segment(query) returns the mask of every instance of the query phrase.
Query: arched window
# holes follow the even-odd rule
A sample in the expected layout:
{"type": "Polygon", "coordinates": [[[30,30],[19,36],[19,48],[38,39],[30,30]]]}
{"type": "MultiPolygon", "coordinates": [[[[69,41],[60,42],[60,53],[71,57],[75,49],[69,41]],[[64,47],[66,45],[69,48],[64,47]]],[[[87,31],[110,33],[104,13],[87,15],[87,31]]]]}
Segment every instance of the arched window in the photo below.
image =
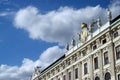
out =
{"type": "Polygon", "coordinates": [[[108,71],[105,75],[105,80],[111,80],[111,75],[108,71]]]}
{"type": "Polygon", "coordinates": [[[95,76],[95,80],[99,80],[101,79],[97,76],[96,78],[95,76]]]}

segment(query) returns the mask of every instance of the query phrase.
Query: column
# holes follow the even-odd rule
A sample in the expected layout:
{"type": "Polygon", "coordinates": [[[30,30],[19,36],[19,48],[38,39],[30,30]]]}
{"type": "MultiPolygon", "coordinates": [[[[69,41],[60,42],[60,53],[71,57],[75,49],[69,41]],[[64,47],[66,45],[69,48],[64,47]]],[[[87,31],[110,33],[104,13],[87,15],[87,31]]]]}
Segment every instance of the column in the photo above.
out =
{"type": "Polygon", "coordinates": [[[91,80],[93,80],[93,56],[92,54],[89,58],[89,67],[88,65],[89,69],[88,67],[89,71],[90,77],[89,75],[90,79],[91,80]]]}
{"type": "Polygon", "coordinates": [[[104,80],[103,74],[104,76],[103,71],[103,55],[100,49],[98,52],[99,58],[98,56],[98,61],[100,72],[100,80],[104,80]]]}

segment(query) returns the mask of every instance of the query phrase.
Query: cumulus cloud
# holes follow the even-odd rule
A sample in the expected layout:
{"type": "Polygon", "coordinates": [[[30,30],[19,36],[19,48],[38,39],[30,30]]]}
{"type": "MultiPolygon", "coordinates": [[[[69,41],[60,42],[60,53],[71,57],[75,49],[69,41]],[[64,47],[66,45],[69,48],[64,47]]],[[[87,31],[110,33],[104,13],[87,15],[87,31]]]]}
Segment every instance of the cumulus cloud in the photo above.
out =
{"type": "Polygon", "coordinates": [[[42,70],[43,69],[49,65],[61,56],[63,55],[63,51],[65,50],[59,48],[58,46],[55,46],[51,47],[46,50],[40,55],[39,59],[35,61],[25,58],[23,61],[21,66],[20,67],[16,66],[10,66],[1,64],[3,65],[0,65],[0,80],[29,80],[31,74],[32,74],[34,67],[38,66],[42,66],[42,70]]]}
{"type": "MultiPolygon", "coordinates": [[[[89,23],[91,19],[95,19],[99,17],[99,15],[102,19],[104,23],[106,21],[105,17],[106,19],[105,12],[106,14],[106,9],[101,7],[102,6],[98,5],[94,7],[92,7],[88,6],[88,7],[80,9],[76,9],[68,7],[62,7],[57,10],[54,10],[49,12],[45,14],[43,14],[35,7],[31,6],[21,9],[16,13],[14,21],[15,27],[19,29],[22,29],[28,32],[30,38],[34,39],[38,39],[49,42],[56,42],[60,44],[63,44],[70,41],[72,36],[79,32],[80,32],[80,25],[82,22],[86,22],[89,23]]],[[[4,64],[0,65],[0,80],[28,80],[35,66],[42,65],[42,69],[43,69],[53,62],[59,57],[62,55],[64,50],[59,48],[58,46],[54,46],[54,47],[49,48],[42,53],[38,59],[39,60],[34,61],[27,58],[24,59],[21,66],[12,66],[6,65],[4,64]],[[49,57],[49,61],[48,59],[49,57]]],[[[116,2],[111,5],[108,7],[112,10],[113,16],[114,17],[120,13],[120,3],[118,2],[116,2]]]]}
{"type": "Polygon", "coordinates": [[[68,7],[62,7],[57,10],[51,11],[45,14],[40,13],[40,11],[36,8],[32,6],[29,6],[23,9],[19,10],[16,14],[14,22],[16,28],[23,29],[27,31],[30,37],[30,38],[35,39],[40,39],[44,41],[51,42],[57,42],[61,44],[62,44],[68,41],[68,43],[71,39],[71,37],[80,31],[80,23],[83,21],[87,22],[93,18],[94,17],[98,16],[105,9],[103,9],[98,5],[99,6],[92,7],[88,7],[81,9],[76,9],[68,7]]]}
{"type": "MultiPolygon", "coordinates": [[[[83,22],[90,23],[90,20],[98,18],[100,16],[102,19],[103,23],[107,20],[106,17],[105,12],[106,14],[106,9],[101,7],[102,6],[98,5],[94,7],[92,7],[88,6],[88,7],[80,9],[76,9],[69,7],[61,7],[57,10],[54,10],[49,12],[45,14],[42,14],[36,7],[30,6],[27,7],[19,10],[16,14],[14,21],[15,27],[19,29],[23,29],[29,33],[30,38],[35,39],[40,39],[44,41],[51,42],[58,42],[59,44],[63,44],[67,42],[70,42],[72,36],[79,32],[80,32],[80,24],[83,22]]],[[[115,16],[120,13],[120,7],[118,2],[116,2],[109,6],[112,11],[114,17],[115,16]]]]}

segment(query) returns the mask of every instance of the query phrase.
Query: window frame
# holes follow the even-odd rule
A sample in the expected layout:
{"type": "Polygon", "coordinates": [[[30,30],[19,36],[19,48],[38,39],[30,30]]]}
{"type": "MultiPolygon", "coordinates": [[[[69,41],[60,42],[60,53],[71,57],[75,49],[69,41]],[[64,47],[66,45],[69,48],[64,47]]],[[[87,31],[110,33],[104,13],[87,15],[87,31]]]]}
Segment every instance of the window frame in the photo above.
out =
{"type": "Polygon", "coordinates": [[[105,51],[104,54],[104,65],[110,64],[109,63],[109,56],[108,51],[105,51]],[[107,58],[106,56],[107,54],[107,58]]]}
{"type": "Polygon", "coordinates": [[[119,36],[118,30],[117,32],[116,30],[113,34],[114,39],[115,38],[119,36]]]}
{"type": "Polygon", "coordinates": [[[78,79],[78,68],[75,68],[75,79],[78,79]]]}
{"type": "Polygon", "coordinates": [[[85,63],[84,64],[84,74],[85,76],[88,72],[88,66],[87,62],[85,63]]]}
{"type": "Polygon", "coordinates": [[[94,68],[95,70],[98,69],[99,65],[98,61],[98,57],[95,57],[94,60],[94,68]],[[96,62],[96,60],[97,60],[97,61],[96,62]]]}
{"type": "Polygon", "coordinates": [[[120,45],[119,45],[115,47],[116,54],[116,58],[117,60],[120,59],[120,45]],[[118,49],[117,50],[117,48],[118,48],[118,49]]]}
{"type": "Polygon", "coordinates": [[[120,73],[117,75],[117,79],[120,80],[120,73]]]}

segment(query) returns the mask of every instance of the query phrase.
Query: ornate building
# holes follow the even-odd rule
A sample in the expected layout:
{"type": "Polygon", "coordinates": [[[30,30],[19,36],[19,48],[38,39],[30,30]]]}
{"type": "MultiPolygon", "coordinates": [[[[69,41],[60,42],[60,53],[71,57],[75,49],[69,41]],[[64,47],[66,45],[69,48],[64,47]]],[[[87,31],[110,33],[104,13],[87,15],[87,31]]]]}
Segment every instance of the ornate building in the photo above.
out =
{"type": "Polygon", "coordinates": [[[47,68],[40,72],[38,68],[39,67],[35,68],[35,72],[32,74],[31,79],[32,80],[120,80],[120,15],[113,19],[111,19],[111,13],[109,9],[108,12],[108,21],[106,24],[102,25],[100,18],[95,21],[92,21],[88,27],[86,23],[82,23],[81,28],[81,33],[79,33],[79,42],[77,45],[75,40],[73,37],[71,44],[72,44],[72,48],[69,47],[69,42],[68,44],[67,42],[65,55],[64,55],[49,66],[47,68]],[[94,26],[95,23],[98,27],[98,29],[94,31],[92,31],[92,29],[94,26]]]}

